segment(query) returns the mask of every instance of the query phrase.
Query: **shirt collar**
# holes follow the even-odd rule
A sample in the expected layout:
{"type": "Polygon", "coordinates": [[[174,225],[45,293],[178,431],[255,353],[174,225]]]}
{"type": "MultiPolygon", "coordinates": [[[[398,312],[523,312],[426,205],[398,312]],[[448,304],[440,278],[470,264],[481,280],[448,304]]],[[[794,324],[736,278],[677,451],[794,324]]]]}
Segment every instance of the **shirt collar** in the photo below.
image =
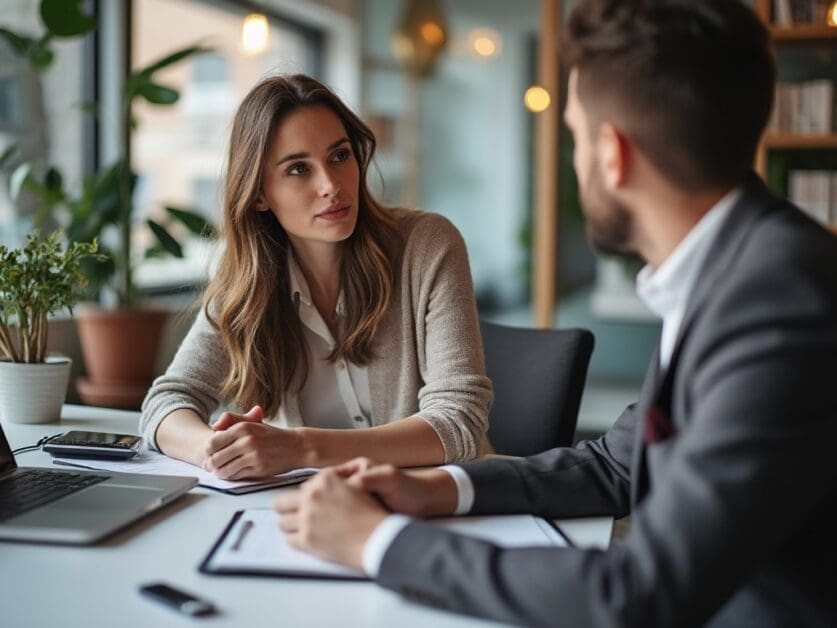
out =
{"type": "Polygon", "coordinates": [[[652,311],[663,319],[675,312],[684,309],[710,247],[726,218],[742,194],[742,189],[738,187],[729,192],[713,206],[687,234],[665,261],[657,269],[648,264],[637,274],[636,285],[638,295],[652,311]]]}

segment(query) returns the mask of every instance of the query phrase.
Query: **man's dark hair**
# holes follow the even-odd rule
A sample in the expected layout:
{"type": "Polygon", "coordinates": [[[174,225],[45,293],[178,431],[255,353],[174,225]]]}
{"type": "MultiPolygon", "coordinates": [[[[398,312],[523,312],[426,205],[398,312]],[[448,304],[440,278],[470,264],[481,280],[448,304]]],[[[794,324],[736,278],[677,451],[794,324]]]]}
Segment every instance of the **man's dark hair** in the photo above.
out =
{"type": "Polygon", "coordinates": [[[757,16],[740,0],[581,0],[567,23],[562,44],[565,63],[578,71],[577,91],[594,133],[602,121],[609,121],[626,134],[667,178],[680,187],[688,190],[739,183],[752,167],[755,152],[772,107],[776,70],[767,30],[757,16]]]}

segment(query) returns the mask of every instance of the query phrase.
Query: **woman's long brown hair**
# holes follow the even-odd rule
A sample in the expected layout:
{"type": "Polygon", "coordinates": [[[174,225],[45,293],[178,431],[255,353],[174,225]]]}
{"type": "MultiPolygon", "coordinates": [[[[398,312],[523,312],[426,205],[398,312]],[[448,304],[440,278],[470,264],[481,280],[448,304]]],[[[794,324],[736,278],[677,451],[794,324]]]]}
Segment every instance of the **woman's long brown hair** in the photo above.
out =
{"type": "Polygon", "coordinates": [[[229,359],[229,369],[220,394],[241,408],[261,404],[267,416],[275,415],[289,390],[300,390],[308,374],[307,354],[297,310],[291,298],[288,264],[289,238],[272,212],[258,212],[255,207],[262,184],[263,166],[277,126],[291,112],[306,106],[326,106],[340,119],[348,135],[360,173],[357,226],[344,247],[340,276],[345,306],[343,331],[329,359],[333,361],[343,358],[364,366],[373,359],[372,340],[390,304],[395,276],[391,262],[398,249],[399,234],[391,215],[370,195],[365,178],[375,150],[375,135],[327,86],[305,75],[278,75],[263,80],[250,91],[237,110],[231,133],[224,198],[222,233],[226,244],[216,276],[211,280],[204,297],[204,312],[221,337],[229,359]]]}

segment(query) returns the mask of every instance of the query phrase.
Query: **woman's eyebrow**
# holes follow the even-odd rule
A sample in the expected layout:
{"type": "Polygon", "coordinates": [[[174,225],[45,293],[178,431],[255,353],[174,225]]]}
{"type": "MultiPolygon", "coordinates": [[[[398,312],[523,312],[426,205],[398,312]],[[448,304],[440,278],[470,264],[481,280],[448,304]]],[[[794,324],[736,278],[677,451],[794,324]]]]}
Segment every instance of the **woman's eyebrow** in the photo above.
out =
{"type": "MultiPolygon", "coordinates": [[[[306,152],[298,152],[289,154],[283,157],[276,162],[276,166],[280,165],[288,161],[307,158],[311,155],[306,152]]],[[[349,141],[348,137],[342,137],[328,145],[327,152],[349,141]]]]}

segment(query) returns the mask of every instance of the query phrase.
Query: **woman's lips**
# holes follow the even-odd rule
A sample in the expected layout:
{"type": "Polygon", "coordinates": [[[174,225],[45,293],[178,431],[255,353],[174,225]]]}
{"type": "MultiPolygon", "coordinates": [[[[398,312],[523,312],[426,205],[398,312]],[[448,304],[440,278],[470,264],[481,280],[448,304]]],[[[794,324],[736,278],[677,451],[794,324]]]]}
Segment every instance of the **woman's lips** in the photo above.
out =
{"type": "Polygon", "coordinates": [[[346,204],[326,211],[316,215],[316,218],[332,221],[343,219],[348,215],[351,208],[351,204],[346,204]]]}

